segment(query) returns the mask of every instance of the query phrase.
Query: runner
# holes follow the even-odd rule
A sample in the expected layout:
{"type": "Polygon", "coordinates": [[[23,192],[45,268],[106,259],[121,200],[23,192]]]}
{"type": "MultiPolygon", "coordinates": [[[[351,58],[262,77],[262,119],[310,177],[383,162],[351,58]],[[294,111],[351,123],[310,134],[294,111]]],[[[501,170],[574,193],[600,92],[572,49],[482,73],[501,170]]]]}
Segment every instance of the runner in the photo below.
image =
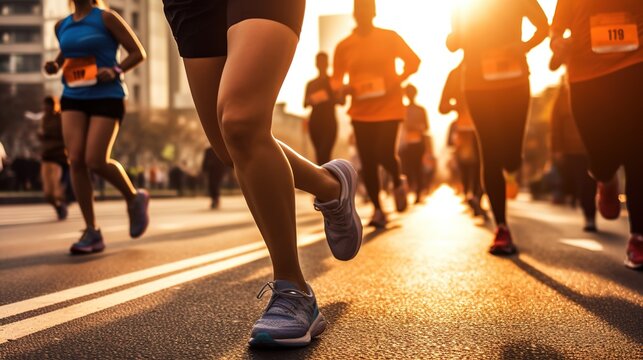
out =
{"type": "Polygon", "coordinates": [[[227,171],[227,166],[221,162],[212,148],[208,147],[204,152],[201,173],[207,177],[208,189],[208,193],[211,200],[210,209],[215,210],[220,208],[220,195],[221,183],[227,171]]]}
{"type": "Polygon", "coordinates": [[[223,0],[208,2],[197,0],[164,0],[165,12],[184,61],[189,84],[201,122],[212,145],[220,159],[234,168],[247,203],[267,245],[272,262],[274,280],[265,285],[258,294],[259,298],[272,289],[272,296],[262,316],[254,325],[249,343],[253,346],[304,346],[324,331],[326,322],[319,311],[314,293],[302,274],[298,258],[294,188],[298,188],[316,196],[315,207],[323,213],[327,240],[334,256],[341,260],[353,259],[361,247],[362,227],[354,205],[357,176],[351,164],[344,160],[334,160],[319,167],[308,161],[284,144],[273,138],[271,131],[272,115],[276,99],[295,52],[304,14],[305,0],[251,0],[247,1],[223,0]]]}
{"type": "Polygon", "coordinates": [[[555,69],[564,62],[568,70],[572,111],[590,159],[590,171],[599,184],[598,205],[600,213],[607,219],[619,218],[621,207],[616,172],[620,166],[624,166],[627,183],[625,190],[630,223],[631,237],[627,246],[626,266],[635,269],[643,269],[643,160],[640,149],[640,137],[643,132],[643,103],[639,97],[643,80],[643,3],[639,0],[614,0],[610,1],[588,0],[559,0],[552,27],[552,48],[554,55],[551,66],[555,69]],[[568,29],[572,33],[568,39],[563,36],[568,29]]]}
{"type": "Polygon", "coordinates": [[[393,31],[374,27],[373,23],[376,13],[374,0],[355,0],[354,16],[358,26],[350,36],[340,42],[335,51],[333,77],[332,82],[343,98],[347,95],[351,95],[351,107],[348,113],[352,119],[357,147],[361,161],[363,178],[370,198],[374,206],[374,212],[370,225],[379,228],[386,227],[387,218],[381,205],[379,196],[381,185],[378,169],[379,164],[392,176],[397,211],[402,212],[407,208],[407,187],[400,171],[400,163],[396,152],[398,131],[405,114],[401,84],[419,68],[420,60],[399,35],[393,31]],[[404,63],[404,71],[401,75],[396,72],[396,59],[401,59],[404,63]],[[350,80],[347,86],[343,86],[344,77],[348,74],[350,80]]]}
{"type": "Polygon", "coordinates": [[[400,155],[402,162],[404,172],[408,178],[409,183],[415,190],[416,195],[414,203],[418,204],[422,202],[422,194],[425,189],[425,180],[423,159],[427,148],[426,139],[429,128],[429,123],[427,113],[425,109],[416,103],[417,90],[413,85],[409,84],[405,90],[409,103],[406,107],[406,112],[402,128],[402,133],[400,145],[400,155]]]}
{"type": "Polygon", "coordinates": [[[441,113],[446,115],[452,111],[456,111],[458,116],[450,128],[447,143],[453,149],[455,160],[462,184],[464,197],[475,217],[480,216],[487,217],[487,213],[481,206],[481,200],[484,193],[482,187],[480,158],[478,142],[476,133],[461,85],[463,63],[451,71],[445,84],[439,109],[441,113]]]}
{"type": "Polygon", "coordinates": [[[61,114],[58,105],[53,97],[47,96],[43,102],[43,107],[44,113],[39,134],[41,141],[41,156],[42,160],[41,165],[41,172],[44,196],[47,202],[53,206],[59,220],[64,220],[68,217],[67,203],[65,195],[66,190],[63,182],[64,174],[68,169],[67,156],[63,139],[61,114]]]}
{"type": "Polygon", "coordinates": [[[547,37],[549,27],[546,16],[536,0],[478,0],[455,11],[452,21],[452,32],[447,39],[447,46],[451,51],[464,50],[463,71],[463,86],[467,102],[478,136],[482,157],[484,188],[489,197],[497,228],[496,234],[489,252],[498,255],[508,255],[516,252],[506,218],[506,183],[502,172],[512,173],[520,169],[522,146],[530,99],[529,71],[525,55],[547,37]],[[537,30],[531,39],[526,42],[522,42],[522,21],[526,16],[537,30]]]}
{"type": "Polygon", "coordinates": [[[64,89],[61,100],[63,136],[68,153],[74,190],[86,224],[80,240],[72,245],[70,250],[72,254],[87,254],[103,251],[104,247],[103,237],[95,219],[93,203],[93,189],[89,170],[103,177],[118,189],[126,199],[130,223],[130,235],[134,238],[140,237],[145,231],[149,222],[148,213],[149,196],[145,190],[136,190],[126,175],[122,165],[109,157],[124,115],[125,86],[122,81],[122,74],[144,61],[145,51],[130,28],[118,14],[107,9],[97,0],[73,0],[73,13],[55,25],[55,33],[60,44],[60,51],[55,60],[45,63],[45,71],[52,75],[62,70],[64,89]],[[116,54],[121,44],[129,54],[119,65],[116,54]]]}
{"type": "Polygon", "coordinates": [[[552,117],[551,142],[554,161],[562,168],[563,186],[565,193],[571,192],[575,202],[579,199],[583,212],[585,221],[584,232],[597,232],[596,221],[596,182],[590,176],[588,172],[588,161],[587,154],[572,114],[569,97],[569,89],[566,79],[562,79],[560,89],[552,111],[552,117]]]}
{"type": "Polygon", "coordinates": [[[330,161],[337,134],[337,123],[335,109],[337,102],[330,83],[330,79],[328,75],[328,55],[322,52],[317,55],[316,60],[316,65],[319,72],[319,76],[307,84],[304,103],[304,107],[312,107],[309,123],[309,132],[315,151],[317,164],[321,165],[330,161]]]}

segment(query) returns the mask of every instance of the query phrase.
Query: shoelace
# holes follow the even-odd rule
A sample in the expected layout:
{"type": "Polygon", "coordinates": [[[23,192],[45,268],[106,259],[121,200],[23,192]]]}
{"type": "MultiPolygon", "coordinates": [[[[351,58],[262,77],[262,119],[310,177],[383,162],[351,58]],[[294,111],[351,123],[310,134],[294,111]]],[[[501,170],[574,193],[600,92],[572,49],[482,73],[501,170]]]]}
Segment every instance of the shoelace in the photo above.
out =
{"type": "Polygon", "coordinates": [[[341,205],[334,209],[322,209],[315,205],[314,207],[317,211],[321,211],[324,215],[328,217],[332,217],[333,219],[332,225],[337,225],[337,227],[342,228],[346,226],[348,219],[350,218],[343,213],[343,207],[341,205]]]}
{"type": "Polygon", "coordinates": [[[265,294],[270,291],[272,292],[273,296],[268,305],[266,309],[268,309],[274,306],[277,306],[295,315],[294,309],[297,305],[297,300],[304,298],[310,298],[311,296],[302,291],[296,289],[280,290],[276,289],[275,282],[268,282],[261,288],[257,295],[257,299],[262,299],[265,294]],[[278,300],[284,300],[285,303],[276,301],[278,300]],[[286,306],[287,303],[290,306],[286,306]]]}

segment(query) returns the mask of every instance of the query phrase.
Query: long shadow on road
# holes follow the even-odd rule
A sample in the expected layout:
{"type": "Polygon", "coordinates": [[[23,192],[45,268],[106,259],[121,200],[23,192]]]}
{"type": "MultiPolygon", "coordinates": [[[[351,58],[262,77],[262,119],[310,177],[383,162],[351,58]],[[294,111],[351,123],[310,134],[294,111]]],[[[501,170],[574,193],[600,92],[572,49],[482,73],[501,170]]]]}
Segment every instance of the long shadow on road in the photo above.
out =
{"type": "MultiPolygon", "coordinates": [[[[33,255],[5,259],[0,262],[0,271],[23,268],[32,266],[47,265],[55,266],[60,265],[81,264],[101,260],[119,254],[114,250],[121,250],[136,245],[152,243],[157,243],[165,241],[179,241],[188,240],[200,237],[219,235],[223,233],[237,230],[255,225],[254,220],[245,221],[225,224],[221,225],[180,230],[147,236],[132,242],[123,242],[112,244],[108,244],[108,250],[104,253],[87,256],[72,256],[68,254],[66,248],[59,251],[33,255]]],[[[307,226],[314,225],[320,222],[319,216],[314,213],[315,217],[305,218],[298,222],[298,226],[307,226]]]]}
{"type": "MultiPolygon", "coordinates": [[[[64,325],[11,342],[11,346],[0,351],[0,358],[40,359],[47,357],[62,358],[187,358],[191,359],[204,358],[228,359],[233,358],[274,359],[313,357],[327,347],[322,340],[316,341],[309,347],[290,351],[255,351],[247,348],[247,340],[253,323],[260,315],[265,302],[259,303],[253,296],[262,283],[270,279],[270,259],[264,258],[245,265],[175,287],[111,309],[106,312],[91,315],[64,325]]],[[[326,241],[319,241],[304,247],[300,257],[309,282],[322,276],[332,269],[333,265],[326,241]]],[[[349,304],[346,299],[335,299],[326,303],[322,294],[320,300],[321,310],[326,317],[331,328],[338,323],[349,308],[349,304]]]]}
{"type": "MultiPolygon", "coordinates": [[[[558,268],[576,270],[585,272],[589,271],[593,274],[628,288],[637,293],[643,292],[643,284],[640,273],[626,269],[619,260],[616,264],[612,257],[604,253],[587,251],[561,244],[557,241],[562,238],[579,237],[577,234],[546,222],[538,222],[538,232],[533,232],[533,225],[529,226],[528,222],[532,223],[534,219],[514,216],[514,235],[521,253],[526,254],[544,264],[558,268]],[[526,242],[520,239],[530,239],[526,242]]],[[[625,257],[625,240],[623,235],[607,232],[602,232],[597,234],[584,234],[580,237],[589,239],[594,240],[606,246],[617,246],[623,244],[623,257],[625,257]]]]}
{"type": "Polygon", "coordinates": [[[624,299],[608,296],[604,297],[600,296],[585,296],[562,284],[531,265],[525,262],[518,257],[515,257],[510,260],[522,270],[538,281],[572,301],[606,322],[636,343],[643,344],[643,331],[641,328],[641,322],[643,319],[643,308],[635,304],[624,299]]]}

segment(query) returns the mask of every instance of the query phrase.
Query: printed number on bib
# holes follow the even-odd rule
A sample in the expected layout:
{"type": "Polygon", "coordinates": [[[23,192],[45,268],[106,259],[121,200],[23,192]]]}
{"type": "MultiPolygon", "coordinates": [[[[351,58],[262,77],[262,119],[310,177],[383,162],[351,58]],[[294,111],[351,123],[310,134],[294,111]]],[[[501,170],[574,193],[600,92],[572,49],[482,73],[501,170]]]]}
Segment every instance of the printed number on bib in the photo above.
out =
{"type": "Polygon", "coordinates": [[[605,13],[591,17],[591,31],[592,49],[594,53],[601,54],[615,53],[635,51],[639,48],[639,41],[638,26],[636,21],[629,13],[605,13]]]}
{"type": "Polygon", "coordinates": [[[85,58],[70,58],[66,59],[63,65],[63,73],[67,86],[72,87],[83,87],[92,86],[97,83],[97,67],[95,57],[87,57],[85,58]]]}
{"type": "Polygon", "coordinates": [[[498,51],[491,51],[484,55],[482,59],[482,70],[483,78],[488,81],[494,81],[518,78],[523,76],[523,67],[520,59],[509,51],[505,50],[498,51]]]}
{"type": "Polygon", "coordinates": [[[312,105],[317,105],[326,102],[330,100],[330,97],[327,91],[328,90],[323,89],[312,93],[309,97],[309,100],[312,105]]]}
{"type": "Polygon", "coordinates": [[[386,88],[385,79],[378,77],[363,78],[365,79],[353,82],[353,87],[355,98],[359,100],[363,100],[377,98],[381,97],[386,95],[386,88]]]}

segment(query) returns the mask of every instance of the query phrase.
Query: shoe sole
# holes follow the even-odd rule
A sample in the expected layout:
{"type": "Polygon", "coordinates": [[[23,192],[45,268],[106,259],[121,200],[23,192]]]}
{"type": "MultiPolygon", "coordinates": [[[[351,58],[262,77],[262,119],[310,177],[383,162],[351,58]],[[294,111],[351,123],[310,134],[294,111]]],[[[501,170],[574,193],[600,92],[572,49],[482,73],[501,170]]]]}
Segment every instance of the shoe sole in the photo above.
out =
{"type": "Polygon", "coordinates": [[[141,237],[146,231],[149,225],[149,209],[150,197],[148,193],[146,193],[145,206],[145,224],[140,232],[141,233],[132,233],[130,230],[130,237],[134,239],[141,237]]]}
{"type": "Polygon", "coordinates": [[[323,333],[327,324],[323,315],[319,313],[316,319],[315,319],[306,333],[303,337],[290,339],[273,339],[269,334],[264,332],[257,335],[249,340],[249,346],[257,348],[268,348],[301,347],[309,345],[312,339],[323,333]]]}
{"type": "Polygon", "coordinates": [[[517,253],[517,248],[514,246],[499,246],[497,247],[492,247],[489,249],[489,253],[493,255],[513,255],[517,253]]]}
{"type": "Polygon", "coordinates": [[[329,242],[329,246],[335,258],[342,261],[347,261],[355,258],[360,251],[363,237],[363,229],[360,217],[356,210],[355,199],[357,191],[358,176],[354,168],[349,163],[342,161],[330,162],[334,165],[330,169],[326,169],[330,171],[333,170],[332,172],[336,177],[342,176],[347,177],[343,170],[347,170],[350,177],[347,181],[350,181],[351,186],[350,193],[348,200],[352,210],[354,223],[357,225],[358,239],[357,245],[355,251],[348,257],[339,257],[333,250],[333,245],[329,242]],[[335,171],[337,171],[341,174],[336,174],[335,171]]]}
{"type": "Polygon", "coordinates": [[[643,264],[638,264],[634,263],[628,259],[625,259],[624,264],[627,268],[634,270],[643,270],[643,264]]]}
{"type": "Polygon", "coordinates": [[[102,247],[96,248],[92,248],[91,250],[87,251],[75,248],[70,248],[70,253],[73,255],[87,255],[95,253],[99,253],[103,251],[104,251],[105,247],[104,244],[102,247]]]}

